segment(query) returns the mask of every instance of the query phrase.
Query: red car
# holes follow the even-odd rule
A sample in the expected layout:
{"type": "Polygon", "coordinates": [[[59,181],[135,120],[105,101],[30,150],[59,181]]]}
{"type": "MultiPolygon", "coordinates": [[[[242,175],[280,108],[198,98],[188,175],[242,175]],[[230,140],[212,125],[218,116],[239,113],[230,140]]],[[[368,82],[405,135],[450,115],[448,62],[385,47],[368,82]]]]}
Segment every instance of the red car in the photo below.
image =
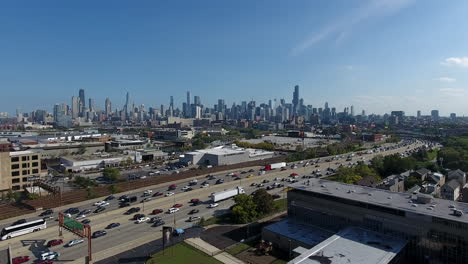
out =
{"type": "Polygon", "coordinates": [[[179,208],[183,206],[182,204],[176,204],[172,206],[175,208],[179,208]]]}
{"type": "Polygon", "coordinates": [[[163,210],[161,209],[156,209],[152,211],[152,214],[159,214],[163,212],[163,210]]]}
{"type": "Polygon", "coordinates": [[[238,177],[238,174],[233,174],[232,177],[238,177]]]}
{"type": "Polygon", "coordinates": [[[177,185],[173,184],[174,185],[170,185],[168,189],[171,190],[175,190],[177,187],[177,185]]]}
{"type": "Polygon", "coordinates": [[[63,240],[61,239],[53,239],[55,240],[51,240],[47,243],[47,247],[50,247],[62,244],[63,242],[63,240]]]}
{"type": "Polygon", "coordinates": [[[288,170],[284,167],[280,169],[282,170],[280,171],[283,171],[288,170]]]}
{"type": "Polygon", "coordinates": [[[12,259],[12,263],[15,264],[25,263],[26,262],[30,260],[30,257],[28,256],[19,256],[21,257],[16,257],[12,259]]]}
{"type": "Polygon", "coordinates": [[[292,173],[291,172],[290,177],[294,177],[299,175],[296,173],[292,173]]]}
{"type": "Polygon", "coordinates": [[[201,201],[198,199],[192,199],[191,198],[190,203],[197,203],[201,201]]]}
{"type": "Polygon", "coordinates": [[[163,195],[163,193],[161,192],[157,192],[153,194],[153,197],[155,197],[163,195]]]}

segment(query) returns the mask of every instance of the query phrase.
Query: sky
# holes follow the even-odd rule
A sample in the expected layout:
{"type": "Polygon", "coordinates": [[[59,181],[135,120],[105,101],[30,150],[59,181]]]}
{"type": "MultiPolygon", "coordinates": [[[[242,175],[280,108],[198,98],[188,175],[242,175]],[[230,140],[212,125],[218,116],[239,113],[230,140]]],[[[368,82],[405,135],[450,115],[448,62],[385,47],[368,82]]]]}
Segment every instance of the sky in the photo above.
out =
{"type": "Polygon", "coordinates": [[[327,102],[341,111],[346,106],[354,105],[356,112],[383,114],[395,110],[403,110],[409,115],[416,115],[417,109],[428,115],[432,109],[438,109],[441,115],[468,115],[468,18],[468,1],[462,0],[443,1],[437,0],[252,0],[221,1],[217,0],[190,1],[186,0],[134,1],[105,0],[101,1],[28,1],[17,0],[0,2],[0,112],[14,113],[18,107],[24,112],[40,109],[51,111],[55,103],[71,103],[71,96],[77,96],[79,88],[85,89],[87,97],[93,97],[98,107],[103,108],[105,98],[109,96],[114,106],[123,106],[128,91],[135,103],[156,107],[169,104],[169,97],[173,94],[176,105],[180,107],[188,91],[201,97],[202,104],[212,106],[220,98],[225,99],[227,105],[252,100],[259,102],[283,98],[291,102],[294,84],[300,85],[300,95],[306,103],[320,108],[327,102]]]}

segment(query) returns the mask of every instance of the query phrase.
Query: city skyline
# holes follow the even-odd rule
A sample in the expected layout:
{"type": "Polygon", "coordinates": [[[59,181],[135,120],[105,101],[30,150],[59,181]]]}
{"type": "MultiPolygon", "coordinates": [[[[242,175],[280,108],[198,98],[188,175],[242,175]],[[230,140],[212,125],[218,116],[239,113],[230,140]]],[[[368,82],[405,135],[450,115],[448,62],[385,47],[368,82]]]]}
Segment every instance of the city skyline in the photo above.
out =
{"type": "Polygon", "coordinates": [[[143,2],[137,7],[119,1],[95,3],[85,1],[73,4],[50,1],[42,5],[18,3],[2,4],[0,21],[9,27],[0,28],[3,37],[11,41],[0,43],[0,85],[2,89],[1,110],[13,114],[18,107],[25,111],[48,108],[52,112],[53,104],[70,101],[66,96],[84,88],[101,108],[107,96],[115,105],[122,106],[120,99],[128,90],[134,96],[133,101],[150,106],[168,105],[168,99],[172,94],[177,105],[185,101],[185,91],[202,96],[204,103],[214,105],[219,98],[224,98],[227,105],[244,100],[266,101],[275,98],[290,98],[290,87],[299,83],[305,103],[317,105],[329,100],[339,109],[351,105],[360,106],[369,113],[383,114],[399,108],[410,114],[420,110],[425,114],[437,108],[443,116],[455,111],[460,115],[468,114],[465,106],[468,62],[466,49],[468,38],[463,30],[468,24],[464,18],[468,3],[461,1],[452,1],[448,4],[439,1],[386,0],[338,1],[333,3],[306,1],[287,3],[272,1],[267,4],[248,1],[225,3],[210,1],[199,3],[163,3],[143,2]],[[113,12],[105,12],[109,7],[113,12]]]}

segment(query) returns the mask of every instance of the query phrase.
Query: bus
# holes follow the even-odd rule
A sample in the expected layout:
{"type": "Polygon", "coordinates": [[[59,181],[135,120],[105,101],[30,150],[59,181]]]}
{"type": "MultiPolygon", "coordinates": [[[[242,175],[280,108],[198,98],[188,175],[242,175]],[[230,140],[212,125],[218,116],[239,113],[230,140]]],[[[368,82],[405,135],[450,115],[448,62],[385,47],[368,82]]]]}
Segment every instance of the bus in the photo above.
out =
{"type": "Polygon", "coordinates": [[[3,228],[3,229],[0,236],[1,240],[4,240],[12,238],[18,236],[23,235],[41,230],[46,228],[47,227],[46,222],[44,219],[40,219],[16,225],[3,228]]]}

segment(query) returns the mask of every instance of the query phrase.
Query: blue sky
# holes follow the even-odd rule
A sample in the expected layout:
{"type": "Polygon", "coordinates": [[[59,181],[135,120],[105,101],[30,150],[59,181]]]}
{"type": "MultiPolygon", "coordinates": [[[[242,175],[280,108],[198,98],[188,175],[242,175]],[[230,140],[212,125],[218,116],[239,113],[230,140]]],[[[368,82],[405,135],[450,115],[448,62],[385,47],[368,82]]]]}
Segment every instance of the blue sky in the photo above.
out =
{"type": "Polygon", "coordinates": [[[458,115],[467,114],[468,84],[468,18],[468,1],[460,0],[445,1],[431,0],[297,0],[291,1],[269,0],[256,1],[252,0],[222,1],[217,0],[189,1],[45,1],[3,1],[0,5],[0,110],[13,113],[18,106],[27,112],[36,109],[51,110],[54,103],[69,102],[81,87],[102,109],[105,97],[109,96],[115,106],[122,106],[128,90],[136,103],[151,106],[168,105],[170,95],[174,96],[177,106],[184,102],[186,90],[201,97],[202,103],[212,106],[218,98],[224,98],[227,104],[253,99],[259,101],[277,98],[292,99],[293,85],[300,84],[300,94],[306,103],[320,107],[326,101],[340,109],[353,104],[356,110],[366,109],[367,113],[384,113],[393,110],[404,110],[410,115],[421,109],[427,115],[431,109],[439,109],[443,116],[455,111],[458,115]]]}

